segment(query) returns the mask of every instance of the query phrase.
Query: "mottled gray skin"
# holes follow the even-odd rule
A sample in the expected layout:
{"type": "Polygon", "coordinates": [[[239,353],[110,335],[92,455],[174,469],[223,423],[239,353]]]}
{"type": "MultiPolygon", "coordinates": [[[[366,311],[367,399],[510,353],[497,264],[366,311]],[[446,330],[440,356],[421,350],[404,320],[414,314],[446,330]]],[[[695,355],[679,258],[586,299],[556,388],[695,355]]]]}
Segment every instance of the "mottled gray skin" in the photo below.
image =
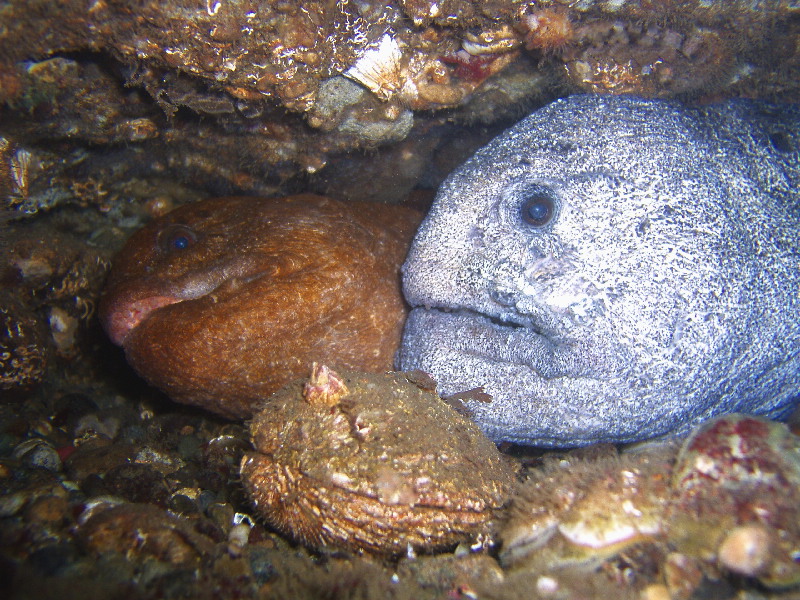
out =
{"type": "Polygon", "coordinates": [[[417,235],[403,270],[405,295],[414,308],[408,320],[398,361],[403,370],[420,369],[434,376],[443,395],[482,386],[493,396],[493,402],[469,404],[477,421],[491,438],[545,446],[582,445],[600,441],[627,442],[686,431],[700,421],[722,412],[745,411],[777,418],[785,416],[800,393],[800,165],[800,109],[742,101],[690,108],[674,103],[625,97],[574,96],[542,108],[491,142],[446,180],[417,235]],[[521,218],[521,205],[534,194],[550,195],[555,201],[555,217],[544,227],[531,226],[521,218]]]}

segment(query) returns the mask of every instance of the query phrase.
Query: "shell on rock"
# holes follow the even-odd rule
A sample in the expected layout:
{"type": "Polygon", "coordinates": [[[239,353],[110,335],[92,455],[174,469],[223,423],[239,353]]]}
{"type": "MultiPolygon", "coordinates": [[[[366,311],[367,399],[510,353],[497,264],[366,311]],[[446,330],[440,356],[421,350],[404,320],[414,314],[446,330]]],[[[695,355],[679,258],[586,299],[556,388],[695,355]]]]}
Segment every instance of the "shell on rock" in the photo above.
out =
{"type": "Polygon", "coordinates": [[[464,38],[461,45],[466,52],[474,56],[478,55],[499,54],[514,50],[522,44],[520,37],[509,25],[502,25],[494,29],[483,30],[477,33],[468,31],[464,33],[464,38]]]}
{"type": "Polygon", "coordinates": [[[661,538],[663,533],[662,514],[669,495],[670,448],[665,448],[645,453],[602,456],[591,460],[579,457],[552,458],[546,461],[542,469],[529,473],[529,479],[519,487],[512,500],[505,523],[500,532],[503,548],[500,557],[505,566],[546,569],[576,565],[592,565],[636,543],[661,538]]]}
{"type": "Polygon", "coordinates": [[[434,393],[410,382],[403,373],[372,374],[342,370],[338,372],[314,365],[311,381],[299,380],[289,384],[273,395],[251,421],[251,434],[255,450],[243,456],[240,476],[258,511],[276,529],[310,547],[320,549],[327,547],[388,555],[404,554],[410,548],[426,551],[443,549],[487,535],[496,510],[504,504],[514,483],[514,470],[509,462],[469,419],[460,415],[434,393]]]}

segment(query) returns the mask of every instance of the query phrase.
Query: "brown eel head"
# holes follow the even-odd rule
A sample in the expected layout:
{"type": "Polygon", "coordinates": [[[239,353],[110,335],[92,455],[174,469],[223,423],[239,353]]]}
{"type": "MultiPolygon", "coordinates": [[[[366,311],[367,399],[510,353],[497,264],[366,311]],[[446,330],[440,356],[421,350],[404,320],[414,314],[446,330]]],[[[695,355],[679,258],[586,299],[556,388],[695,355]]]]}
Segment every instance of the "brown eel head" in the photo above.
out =
{"type": "Polygon", "coordinates": [[[341,202],[319,196],[301,195],[274,199],[240,197],[212,199],[186,205],[147,225],[131,237],[115,262],[100,307],[99,316],[111,340],[125,349],[127,359],[137,372],[176,401],[199,406],[227,417],[239,418],[251,416],[254,406],[292,379],[307,373],[313,360],[370,372],[391,369],[406,311],[399,287],[399,269],[421,215],[408,208],[388,205],[341,202]]]}

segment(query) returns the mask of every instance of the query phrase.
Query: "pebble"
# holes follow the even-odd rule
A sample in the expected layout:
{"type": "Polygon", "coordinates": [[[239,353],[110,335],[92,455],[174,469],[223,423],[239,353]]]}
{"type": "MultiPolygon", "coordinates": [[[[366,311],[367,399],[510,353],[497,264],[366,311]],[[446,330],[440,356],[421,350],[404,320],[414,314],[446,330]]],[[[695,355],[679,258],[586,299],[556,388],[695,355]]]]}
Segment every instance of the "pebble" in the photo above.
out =
{"type": "Polygon", "coordinates": [[[118,465],[107,472],[104,478],[104,483],[109,492],[119,496],[131,502],[148,502],[161,506],[166,506],[169,496],[169,487],[163,474],[147,465],[131,463],[118,465]]]}
{"type": "Polygon", "coordinates": [[[733,572],[750,577],[756,577],[762,574],[768,567],[773,549],[773,544],[770,533],[765,527],[755,524],[750,524],[737,527],[727,533],[718,549],[718,558],[722,566],[733,572]]]}
{"type": "Polygon", "coordinates": [[[13,456],[19,459],[24,464],[33,467],[43,468],[52,471],[59,471],[62,467],[62,462],[59,454],[52,444],[41,438],[31,438],[17,445],[13,452],[13,456]]]}
{"type": "Polygon", "coordinates": [[[194,566],[210,553],[214,545],[214,540],[196,531],[188,522],[171,515],[154,506],[145,504],[123,503],[115,506],[108,507],[95,513],[79,526],[76,534],[87,550],[97,556],[107,552],[122,554],[136,560],[141,560],[147,556],[176,566],[181,565],[194,566]]]}
{"type": "Polygon", "coordinates": [[[41,497],[34,500],[27,506],[25,517],[28,520],[43,523],[57,523],[68,519],[69,503],[66,497],[55,495],[41,497]]]}

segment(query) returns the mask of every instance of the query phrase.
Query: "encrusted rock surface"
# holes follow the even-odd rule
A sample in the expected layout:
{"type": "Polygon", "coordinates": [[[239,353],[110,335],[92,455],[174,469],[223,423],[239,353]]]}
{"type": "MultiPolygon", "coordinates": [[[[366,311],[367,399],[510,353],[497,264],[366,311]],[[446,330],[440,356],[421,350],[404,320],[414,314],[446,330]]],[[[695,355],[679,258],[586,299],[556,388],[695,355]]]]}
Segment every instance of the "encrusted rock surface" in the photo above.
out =
{"type": "Polygon", "coordinates": [[[551,95],[579,91],[698,98],[739,95],[792,99],[798,92],[798,8],[787,0],[764,3],[714,1],[666,2],[549,0],[541,2],[491,1],[301,2],[231,0],[122,2],[11,0],[0,8],[0,91],[2,186],[10,187],[13,201],[26,212],[93,195],[108,204],[123,191],[117,189],[125,179],[173,177],[217,193],[269,193],[289,176],[320,171],[339,152],[397,142],[449,120],[491,120],[520,114],[551,95]]]}

